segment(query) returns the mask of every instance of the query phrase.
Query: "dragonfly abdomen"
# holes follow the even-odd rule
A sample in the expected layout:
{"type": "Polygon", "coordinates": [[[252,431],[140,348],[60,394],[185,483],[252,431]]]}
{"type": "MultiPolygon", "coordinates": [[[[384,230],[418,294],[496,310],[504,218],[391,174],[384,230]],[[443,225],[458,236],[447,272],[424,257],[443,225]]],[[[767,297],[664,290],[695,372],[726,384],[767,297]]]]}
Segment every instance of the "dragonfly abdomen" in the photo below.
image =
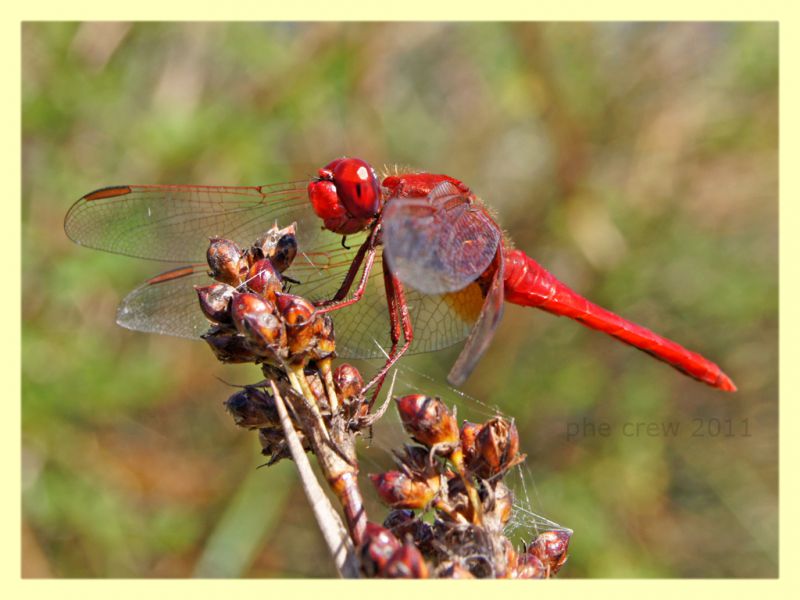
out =
{"type": "Polygon", "coordinates": [[[519,305],[535,307],[559,316],[566,316],[590,328],[600,331],[649,354],[691,377],[717,388],[727,391],[736,391],[736,386],[718,365],[672,341],[663,337],[644,327],[623,318],[591,302],[574,291],[531,258],[518,250],[509,250],[506,255],[504,288],[506,300],[519,305]]]}

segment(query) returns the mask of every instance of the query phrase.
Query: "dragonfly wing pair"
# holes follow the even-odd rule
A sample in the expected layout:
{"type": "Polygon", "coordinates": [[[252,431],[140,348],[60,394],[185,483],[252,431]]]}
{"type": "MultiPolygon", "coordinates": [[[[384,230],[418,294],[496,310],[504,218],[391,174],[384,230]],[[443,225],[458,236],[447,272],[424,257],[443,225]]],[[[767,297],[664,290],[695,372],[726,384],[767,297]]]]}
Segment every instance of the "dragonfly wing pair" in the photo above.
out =
{"type": "MultiPolygon", "coordinates": [[[[246,247],[277,222],[280,227],[297,222],[299,254],[286,274],[300,282],[290,290],[314,300],[328,299],[336,293],[366,233],[348,237],[348,249],[342,246],[341,237],[323,229],[309,206],[304,181],[271,186],[247,187],[167,186],[118,186],[89,193],[72,206],[65,219],[66,234],[80,245],[120,254],[167,262],[190,262],[195,264],[173,269],[151,279],[131,292],[123,301],[117,315],[118,324],[134,330],[197,339],[209,326],[198,308],[194,286],[209,284],[204,261],[209,237],[224,237],[246,247]]],[[[462,253],[448,259],[445,251],[455,246],[456,235],[470,233],[470,240],[480,237],[471,230],[485,225],[477,213],[473,215],[446,193],[432,198],[445,215],[463,214],[460,219],[447,218],[440,231],[448,236],[437,249],[438,273],[451,273],[446,286],[422,289],[412,282],[406,296],[417,336],[409,352],[426,352],[444,348],[465,339],[480,316],[484,298],[483,290],[472,282],[482,271],[462,253]]],[[[339,352],[341,356],[365,358],[382,357],[390,344],[388,315],[380,260],[376,261],[364,299],[333,314],[339,352]]],[[[442,220],[429,211],[416,226],[424,225],[425,219],[442,220]]],[[[488,242],[497,247],[497,238],[488,242]]]]}

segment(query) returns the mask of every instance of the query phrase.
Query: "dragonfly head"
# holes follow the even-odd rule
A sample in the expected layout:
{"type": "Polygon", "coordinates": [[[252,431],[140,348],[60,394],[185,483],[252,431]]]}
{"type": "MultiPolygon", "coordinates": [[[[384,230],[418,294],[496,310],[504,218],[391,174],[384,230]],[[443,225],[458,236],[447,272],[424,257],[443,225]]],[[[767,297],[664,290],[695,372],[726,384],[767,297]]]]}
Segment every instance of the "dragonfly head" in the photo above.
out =
{"type": "Polygon", "coordinates": [[[365,161],[355,158],[340,158],[320,169],[317,177],[308,185],[308,195],[315,213],[323,220],[327,229],[344,235],[364,230],[380,211],[382,203],[381,187],[374,169],[365,161]]]}

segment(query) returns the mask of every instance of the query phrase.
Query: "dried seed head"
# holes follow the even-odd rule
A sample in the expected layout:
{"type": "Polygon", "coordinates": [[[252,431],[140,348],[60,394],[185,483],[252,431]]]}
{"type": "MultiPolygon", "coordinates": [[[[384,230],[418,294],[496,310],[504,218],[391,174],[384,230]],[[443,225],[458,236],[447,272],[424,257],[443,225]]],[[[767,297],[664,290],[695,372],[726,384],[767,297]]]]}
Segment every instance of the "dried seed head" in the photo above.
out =
{"type": "Polygon", "coordinates": [[[416,441],[428,447],[440,444],[453,444],[458,441],[459,432],[455,418],[438,397],[431,397],[420,394],[413,394],[396,399],[398,410],[405,429],[416,441]]]}
{"type": "Polygon", "coordinates": [[[201,336],[209,345],[219,361],[225,363],[240,363],[253,362],[258,358],[249,345],[245,337],[239,334],[226,329],[218,328],[213,328],[208,332],[201,336]]]}
{"type": "Polygon", "coordinates": [[[472,464],[477,455],[476,440],[478,434],[483,426],[482,424],[478,424],[467,421],[463,421],[459,434],[461,447],[466,464],[472,464]]]}
{"type": "Polygon", "coordinates": [[[250,343],[264,353],[281,353],[286,345],[286,332],[281,322],[273,313],[273,307],[260,296],[255,293],[234,293],[231,304],[231,311],[232,319],[238,331],[244,335],[250,343]]]}
{"type": "Polygon", "coordinates": [[[363,387],[364,383],[359,371],[350,364],[345,363],[338,366],[335,370],[333,374],[334,385],[337,393],[343,402],[350,403],[356,400],[360,397],[360,392],[363,387]]]}
{"type": "Polygon", "coordinates": [[[570,531],[564,530],[543,531],[531,544],[528,549],[526,554],[530,556],[534,556],[542,562],[551,574],[556,574],[567,560],[567,554],[569,542],[572,535],[570,531]]]}
{"type": "MultiPolygon", "coordinates": [[[[397,529],[401,529],[407,526],[408,524],[416,521],[416,519],[414,511],[409,509],[395,509],[390,511],[383,523],[383,526],[391,530],[397,529]]],[[[397,537],[403,537],[402,535],[397,537]]]]}
{"type": "Polygon", "coordinates": [[[206,286],[200,287],[194,287],[198,296],[201,309],[206,317],[213,322],[225,324],[231,323],[230,304],[232,296],[235,292],[235,288],[225,283],[217,283],[206,286]]]}
{"type": "Polygon", "coordinates": [[[233,417],[237,426],[251,429],[269,427],[279,427],[280,422],[273,398],[263,390],[259,388],[247,386],[229,397],[225,404],[228,411],[233,417]]]}
{"type": "Polygon", "coordinates": [[[315,307],[306,299],[296,295],[277,293],[276,298],[276,306],[285,324],[288,342],[289,355],[302,355],[312,348],[315,307]]]}
{"type": "Polygon", "coordinates": [[[267,465],[272,465],[285,458],[291,458],[291,454],[284,436],[281,429],[264,428],[259,430],[259,441],[262,446],[262,455],[270,457],[267,465]]]}
{"type": "Polygon", "coordinates": [[[415,479],[399,471],[390,471],[380,474],[370,474],[369,476],[378,494],[383,502],[393,508],[423,509],[429,505],[438,491],[437,479],[429,480],[421,480],[415,479]]]}
{"type": "Polygon", "coordinates": [[[535,556],[528,554],[524,554],[519,557],[516,567],[512,571],[512,577],[519,579],[543,579],[547,577],[547,568],[541,560],[535,556]]]}
{"type": "Polygon", "coordinates": [[[422,478],[426,478],[432,476],[437,475],[436,465],[432,463],[429,450],[420,446],[414,446],[405,444],[402,452],[395,450],[392,452],[398,461],[407,472],[415,474],[422,478]]]}
{"type": "Polygon", "coordinates": [[[333,321],[329,314],[324,314],[320,315],[315,315],[312,330],[315,337],[314,359],[319,360],[333,356],[335,351],[335,341],[333,321]]]}
{"type": "Polygon", "coordinates": [[[263,314],[272,314],[274,310],[272,305],[259,295],[254,293],[248,292],[240,293],[236,292],[232,297],[231,302],[231,314],[234,324],[241,333],[246,333],[245,317],[250,316],[257,316],[263,314]]]}
{"type": "Polygon", "coordinates": [[[281,276],[275,268],[270,260],[266,259],[262,259],[253,263],[248,271],[246,279],[248,288],[254,292],[262,295],[271,303],[275,303],[275,294],[281,291],[283,284],[281,276]]]}
{"type": "Polygon", "coordinates": [[[253,247],[254,253],[260,257],[270,259],[277,270],[282,273],[291,265],[297,252],[296,225],[293,224],[280,230],[276,225],[271,228],[260,238],[256,242],[253,247]]]}
{"type": "Polygon", "coordinates": [[[476,446],[477,454],[472,464],[467,465],[482,477],[488,478],[501,473],[514,464],[517,458],[519,449],[519,437],[515,424],[501,417],[495,417],[486,423],[476,435],[476,446]]]}
{"type": "Polygon", "coordinates": [[[292,263],[297,253],[298,246],[296,237],[293,233],[289,234],[281,235],[276,244],[273,252],[269,257],[279,272],[284,272],[292,263]]]}
{"type": "Polygon", "coordinates": [[[280,293],[276,295],[276,306],[278,311],[285,321],[287,325],[295,326],[310,325],[315,311],[313,304],[304,298],[293,294],[280,293]]]}
{"type": "Polygon", "coordinates": [[[420,551],[411,542],[407,542],[393,554],[381,575],[388,578],[413,578],[415,579],[428,578],[429,574],[429,569],[420,551]]]}
{"type": "Polygon", "coordinates": [[[246,263],[243,259],[243,253],[235,243],[229,240],[218,238],[212,238],[207,253],[207,259],[211,272],[211,276],[215,279],[220,282],[226,283],[235,287],[241,283],[242,272],[246,267],[246,263]]]}
{"type": "Polygon", "coordinates": [[[407,509],[394,509],[389,513],[384,521],[383,525],[394,533],[397,538],[403,540],[413,540],[415,546],[425,555],[433,551],[434,537],[432,526],[416,517],[414,511],[407,509]]]}
{"type": "Polygon", "coordinates": [[[392,556],[402,546],[399,540],[387,529],[371,522],[367,522],[363,541],[358,550],[362,570],[366,576],[371,577],[378,576],[384,572],[392,556]]]}

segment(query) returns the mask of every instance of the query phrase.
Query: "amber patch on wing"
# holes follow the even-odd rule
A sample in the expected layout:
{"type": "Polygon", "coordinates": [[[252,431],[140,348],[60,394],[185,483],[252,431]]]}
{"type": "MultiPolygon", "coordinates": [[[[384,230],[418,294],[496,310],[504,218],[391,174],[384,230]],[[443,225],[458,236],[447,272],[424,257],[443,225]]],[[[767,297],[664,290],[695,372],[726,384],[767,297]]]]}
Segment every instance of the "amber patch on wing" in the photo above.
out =
{"type": "Polygon", "coordinates": [[[476,321],[481,311],[484,300],[480,287],[477,283],[472,283],[465,288],[456,292],[446,293],[442,297],[447,306],[465,323],[472,323],[476,321]]]}
{"type": "Polygon", "coordinates": [[[131,193],[131,186],[113,186],[94,191],[84,196],[85,200],[89,201],[113,197],[125,195],[131,193]]]}

